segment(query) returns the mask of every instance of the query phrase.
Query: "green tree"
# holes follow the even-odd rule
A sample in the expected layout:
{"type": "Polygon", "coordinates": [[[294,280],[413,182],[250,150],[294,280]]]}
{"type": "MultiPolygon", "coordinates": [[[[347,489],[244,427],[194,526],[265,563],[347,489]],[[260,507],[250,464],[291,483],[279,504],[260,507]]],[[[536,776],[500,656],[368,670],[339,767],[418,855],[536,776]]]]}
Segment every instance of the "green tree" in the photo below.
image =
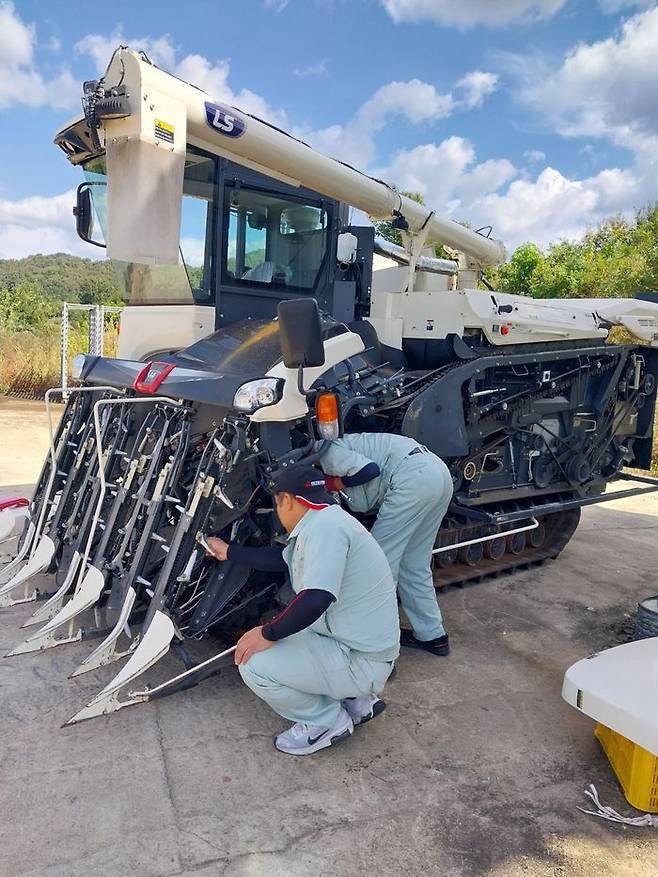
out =
{"type": "Polygon", "coordinates": [[[111,283],[105,278],[92,275],[84,279],[81,284],[79,294],[79,303],[84,304],[121,305],[121,299],[116,286],[111,283]]]}
{"type": "Polygon", "coordinates": [[[81,290],[86,282],[92,279],[97,280],[118,296],[120,292],[114,264],[107,260],[91,260],[62,253],[45,255],[35,255],[20,259],[0,260],[0,289],[15,286],[24,281],[41,290],[44,296],[61,301],[78,302],[81,290]]]}
{"type": "Polygon", "coordinates": [[[16,285],[7,285],[4,289],[0,289],[0,325],[7,330],[15,332],[33,332],[44,326],[57,312],[57,306],[51,301],[44,297],[38,287],[23,280],[16,285]]]}
{"type": "Polygon", "coordinates": [[[527,243],[518,247],[514,252],[509,262],[488,271],[486,276],[491,285],[501,290],[510,291],[526,295],[532,295],[535,283],[535,275],[544,260],[544,256],[536,245],[531,243],[527,243]]]}
{"type": "Polygon", "coordinates": [[[617,217],[604,222],[600,227],[585,235],[581,242],[563,241],[550,245],[544,253],[535,244],[527,243],[517,248],[509,262],[488,270],[484,276],[494,288],[529,295],[538,298],[565,298],[630,297],[642,290],[658,290],[658,206],[654,205],[638,212],[632,221],[617,217]]]}

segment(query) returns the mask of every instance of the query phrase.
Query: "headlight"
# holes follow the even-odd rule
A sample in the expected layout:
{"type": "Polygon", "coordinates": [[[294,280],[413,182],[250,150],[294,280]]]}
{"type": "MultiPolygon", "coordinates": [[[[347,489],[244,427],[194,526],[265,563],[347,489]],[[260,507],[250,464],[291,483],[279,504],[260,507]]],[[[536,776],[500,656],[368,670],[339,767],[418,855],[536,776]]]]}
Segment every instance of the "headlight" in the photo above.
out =
{"type": "Polygon", "coordinates": [[[247,413],[252,413],[261,408],[272,405],[280,401],[282,394],[283,380],[279,378],[264,378],[244,383],[236,392],[233,403],[235,408],[239,411],[247,413]]]}
{"type": "Polygon", "coordinates": [[[86,359],[87,358],[85,354],[79,354],[74,357],[72,362],[71,373],[73,379],[77,380],[81,379],[86,359]]]}

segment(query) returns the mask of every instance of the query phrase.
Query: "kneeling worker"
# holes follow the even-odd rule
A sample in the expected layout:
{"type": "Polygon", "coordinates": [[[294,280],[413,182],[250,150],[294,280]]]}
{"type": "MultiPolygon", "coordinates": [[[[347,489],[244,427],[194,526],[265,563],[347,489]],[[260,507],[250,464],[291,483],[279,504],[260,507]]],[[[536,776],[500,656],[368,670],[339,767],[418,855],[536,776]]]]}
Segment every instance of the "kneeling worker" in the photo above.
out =
{"type": "Polygon", "coordinates": [[[363,526],[338,506],[325,488],[325,478],[319,470],[301,463],[287,468],[275,481],[275,503],[278,517],[290,536],[286,548],[252,548],[230,545],[214,536],[206,539],[213,555],[220,560],[231,559],[257,569],[275,570],[287,566],[296,598],[273,621],[247,631],[236,644],[235,661],[246,684],[278,713],[296,724],[275,738],[278,750],[295,755],[308,755],[349,737],[355,726],[380,713],[385,705],[379,698],[399,653],[399,622],[394,581],[383,551],[363,526]]]}
{"type": "Polygon", "coordinates": [[[385,553],[398,589],[401,604],[414,630],[402,629],[401,644],[442,656],[449,654],[449,640],[444,628],[434,586],[431,565],[432,551],[438,530],[452,498],[453,482],[448,468],[442,460],[409,437],[384,433],[354,433],[333,441],[319,463],[326,475],[328,489],[342,491],[350,508],[357,513],[378,512],[371,533],[385,553]]]}

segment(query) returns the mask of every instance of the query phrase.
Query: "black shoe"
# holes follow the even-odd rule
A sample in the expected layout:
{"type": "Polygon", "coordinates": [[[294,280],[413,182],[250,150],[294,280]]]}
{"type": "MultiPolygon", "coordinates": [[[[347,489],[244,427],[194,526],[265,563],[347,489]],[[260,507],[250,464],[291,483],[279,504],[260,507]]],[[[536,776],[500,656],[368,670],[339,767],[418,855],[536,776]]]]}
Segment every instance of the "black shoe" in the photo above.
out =
{"type": "Polygon", "coordinates": [[[441,637],[427,641],[420,641],[414,636],[413,631],[402,628],[401,633],[400,645],[407,647],[414,648],[426,651],[436,656],[446,656],[450,653],[449,638],[447,634],[441,637]]]}

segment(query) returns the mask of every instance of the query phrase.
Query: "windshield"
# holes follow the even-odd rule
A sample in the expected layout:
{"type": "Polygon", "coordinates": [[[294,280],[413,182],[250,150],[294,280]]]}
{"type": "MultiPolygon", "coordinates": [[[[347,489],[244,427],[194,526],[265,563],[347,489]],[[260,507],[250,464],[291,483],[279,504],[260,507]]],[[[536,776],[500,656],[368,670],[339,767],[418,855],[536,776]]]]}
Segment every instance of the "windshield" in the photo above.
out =
{"type": "Polygon", "coordinates": [[[327,252],[328,218],[326,210],[319,204],[308,204],[304,200],[269,194],[237,184],[233,188],[226,187],[224,214],[227,223],[226,244],[222,267],[223,283],[234,286],[258,286],[284,290],[311,291],[315,288],[327,252]]]}
{"type": "MultiPolygon", "coordinates": [[[[191,150],[186,155],[181,214],[179,261],[177,265],[151,265],[113,261],[125,303],[130,305],[159,304],[213,304],[215,297],[213,286],[213,239],[216,216],[215,203],[216,181],[216,159],[191,150]]],[[[104,233],[107,227],[107,197],[105,156],[99,156],[83,165],[86,180],[90,185],[96,214],[104,233]]]]}

